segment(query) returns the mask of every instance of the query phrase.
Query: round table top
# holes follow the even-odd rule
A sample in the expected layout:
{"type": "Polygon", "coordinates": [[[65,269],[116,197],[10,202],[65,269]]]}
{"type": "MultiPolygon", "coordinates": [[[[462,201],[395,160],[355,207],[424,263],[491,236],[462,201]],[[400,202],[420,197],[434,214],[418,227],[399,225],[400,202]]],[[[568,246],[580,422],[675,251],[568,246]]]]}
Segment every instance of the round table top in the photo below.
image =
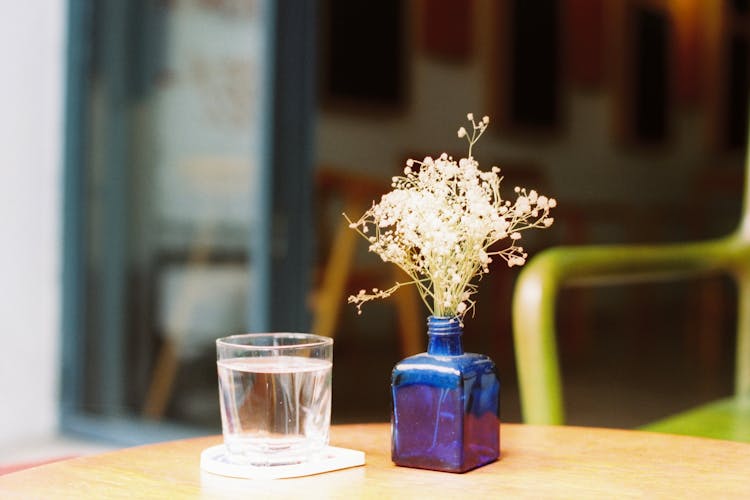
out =
{"type": "Polygon", "coordinates": [[[301,478],[274,480],[254,480],[227,478],[202,472],[199,466],[200,451],[221,442],[220,436],[189,439],[131,448],[49,464],[0,477],[0,498],[218,498],[245,495],[249,497],[342,498],[447,498],[456,497],[493,498],[497,496],[547,498],[619,498],[626,497],[671,498],[750,498],[750,444],[636,431],[576,427],[503,424],[501,428],[501,460],[462,475],[398,467],[390,461],[390,428],[388,423],[332,426],[331,445],[366,451],[367,464],[363,466],[301,478]]]}

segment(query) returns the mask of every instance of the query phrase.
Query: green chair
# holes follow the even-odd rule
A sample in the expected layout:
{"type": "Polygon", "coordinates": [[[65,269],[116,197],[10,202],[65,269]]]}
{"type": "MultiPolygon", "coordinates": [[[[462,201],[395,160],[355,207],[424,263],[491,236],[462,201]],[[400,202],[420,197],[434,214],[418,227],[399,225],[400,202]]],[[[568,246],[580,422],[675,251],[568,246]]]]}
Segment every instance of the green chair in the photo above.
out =
{"type": "MultiPolygon", "coordinates": [[[[564,424],[564,413],[560,371],[556,343],[555,309],[559,291],[564,287],[653,281],[722,273],[726,273],[735,280],[738,290],[738,307],[734,396],[676,415],[646,426],[647,430],[750,442],[750,182],[746,174],[742,217],[738,228],[728,236],[712,240],[677,244],[639,245],[560,246],[548,249],[531,258],[518,277],[513,296],[513,331],[523,419],[528,424],[564,424]]],[[[746,172],[750,172],[750,158],[746,163],[746,172]]]]}

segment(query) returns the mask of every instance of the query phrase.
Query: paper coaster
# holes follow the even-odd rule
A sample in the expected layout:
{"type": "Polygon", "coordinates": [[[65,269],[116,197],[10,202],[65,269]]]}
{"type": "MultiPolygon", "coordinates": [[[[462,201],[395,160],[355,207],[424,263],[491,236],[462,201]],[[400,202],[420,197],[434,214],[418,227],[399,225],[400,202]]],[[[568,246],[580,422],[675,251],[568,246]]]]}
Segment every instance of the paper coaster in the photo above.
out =
{"type": "Polygon", "coordinates": [[[307,476],[352,467],[365,465],[365,453],[360,451],[329,446],[325,448],[317,459],[307,462],[289,465],[257,466],[233,463],[227,458],[225,445],[221,444],[202,450],[200,466],[203,470],[210,473],[237,478],[256,479],[275,479],[307,476]]]}

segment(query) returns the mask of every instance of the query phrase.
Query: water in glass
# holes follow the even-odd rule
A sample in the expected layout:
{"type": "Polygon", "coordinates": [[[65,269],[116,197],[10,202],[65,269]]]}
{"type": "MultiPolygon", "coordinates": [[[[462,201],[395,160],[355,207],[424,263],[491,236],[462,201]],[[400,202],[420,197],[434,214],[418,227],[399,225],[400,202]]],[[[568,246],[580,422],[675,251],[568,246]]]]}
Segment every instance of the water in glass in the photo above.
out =
{"type": "Polygon", "coordinates": [[[284,355],[261,357],[240,357],[218,360],[218,368],[220,399],[224,439],[231,461],[256,465],[273,465],[297,463],[308,460],[327,445],[330,418],[332,362],[328,360],[284,355]]]}

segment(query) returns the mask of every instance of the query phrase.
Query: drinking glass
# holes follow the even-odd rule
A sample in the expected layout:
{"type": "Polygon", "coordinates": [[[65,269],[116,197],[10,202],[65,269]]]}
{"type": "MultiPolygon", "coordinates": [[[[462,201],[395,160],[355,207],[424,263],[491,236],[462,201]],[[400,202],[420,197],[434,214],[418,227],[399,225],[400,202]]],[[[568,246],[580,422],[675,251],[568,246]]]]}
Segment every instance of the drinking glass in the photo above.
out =
{"type": "Polygon", "coordinates": [[[333,339],[305,333],[257,333],[231,336],[217,340],[217,363],[223,436],[229,460],[234,463],[264,466],[300,463],[311,460],[327,446],[329,437],[331,402],[331,383],[333,339]]]}

